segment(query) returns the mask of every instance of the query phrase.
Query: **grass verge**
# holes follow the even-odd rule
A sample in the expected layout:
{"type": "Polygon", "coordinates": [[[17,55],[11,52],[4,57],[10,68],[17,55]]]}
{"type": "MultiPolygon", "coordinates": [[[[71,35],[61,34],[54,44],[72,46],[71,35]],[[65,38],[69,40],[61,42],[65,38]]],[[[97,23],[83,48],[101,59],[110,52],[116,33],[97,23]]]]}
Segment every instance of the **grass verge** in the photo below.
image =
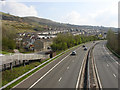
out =
{"type": "MultiPolygon", "coordinates": [[[[22,75],[35,67],[39,65],[48,60],[49,59],[45,60],[44,61],[40,63],[41,62],[36,62],[32,64],[24,66],[16,67],[12,69],[14,70],[7,70],[4,72],[3,70],[3,75],[2,73],[3,77],[3,81],[2,85],[4,85],[8,83],[18,77],[22,75]],[[17,74],[14,74],[15,73],[17,74]]],[[[71,49],[67,50],[63,53],[50,61],[39,67],[33,71],[21,78],[15,82],[10,85],[6,88],[3,90],[9,90],[10,89],[19,83],[23,80],[37,71],[41,68],[45,66],[45,65],[59,57],[72,49],[74,49],[75,48],[81,46],[79,45],[76,46],[71,48],[71,49]]],[[[61,52],[62,52],[61,50],[58,54],[61,52]]]]}
{"type": "Polygon", "coordinates": [[[1,54],[10,54],[10,52],[4,51],[0,51],[1,54]]]}
{"type": "Polygon", "coordinates": [[[120,58],[120,55],[119,55],[108,46],[110,45],[106,45],[106,46],[113,54],[119,58],[120,58]]]}

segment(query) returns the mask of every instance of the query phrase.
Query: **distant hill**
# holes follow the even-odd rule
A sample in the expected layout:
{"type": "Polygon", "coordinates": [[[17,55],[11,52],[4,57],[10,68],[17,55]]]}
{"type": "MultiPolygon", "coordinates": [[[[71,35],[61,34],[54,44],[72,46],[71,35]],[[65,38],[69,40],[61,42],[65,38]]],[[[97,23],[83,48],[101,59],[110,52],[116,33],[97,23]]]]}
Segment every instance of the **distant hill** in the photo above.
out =
{"type": "Polygon", "coordinates": [[[2,20],[3,32],[4,30],[4,26],[6,29],[6,31],[8,26],[10,31],[10,28],[13,28],[11,29],[17,32],[33,32],[40,31],[44,31],[44,29],[45,25],[40,24],[32,19],[25,17],[20,17],[8,14],[4,13],[1,12],[0,15],[1,18],[2,16],[2,20]]]}
{"type": "Polygon", "coordinates": [[[41,18],[35,17],[25,17],[23,18],[31,21],[34,22],[41,24],[48,24],[53,23],[51,24],[55,24],[57,23],[51,20],[41,18]]]}
{"type": "MultiPolygon", "coordinates": [[[[94,29],[92,28],[102,30],[107,30],[111,27],[92,26],[86,25],[78,25],[66,24],[57,22],[47,19],[40,18],[36,17],[20,17],[8,14],[1,12],[0,13],[0,17],[2,17],[2,23],[3,27],[4,27],[8,28],[7,27],[11,28],[17,32],[32,32],[41,31],[45,31],[49,29],[45,29],[46,27],[49,28],[49,27],[54,28],[65,28],[69,29],[72,28],[87,29],[94,29]]],[[[112,28],[113,30],[117,30],[116,28],[112,28]]],[[[4,28],[3,29],[4,31],[4,28]]]]}
{"type": "Polygon", "coordinates": [[[7,20],[12,21],[23,22],[31,24],[36,23],[36,24],[47,25],[53,25],[51,26],[55,25],[57,26],[61,26],[64,25],[57,22],[47,19],[40,18],[36,17],[29,17],[31,16],[27,17],[20,17],[8,14],[4,13],[1,12],[0,15],[2,15],[2,20],[7,20]]]}

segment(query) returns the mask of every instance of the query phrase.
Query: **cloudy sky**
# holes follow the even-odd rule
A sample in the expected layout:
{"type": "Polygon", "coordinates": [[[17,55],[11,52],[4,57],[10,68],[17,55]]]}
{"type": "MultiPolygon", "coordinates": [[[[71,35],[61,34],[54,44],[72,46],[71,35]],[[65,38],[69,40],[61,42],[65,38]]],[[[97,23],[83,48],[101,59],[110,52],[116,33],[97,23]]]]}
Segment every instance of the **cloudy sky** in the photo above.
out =
{"type": "Polygon", "coordinates": [[[118,27],[118,4],[119,0],[65,0],[67,1],[63,0],[29,0],[29,3],[28,0],[7,0],[5,1],[1,1],[0,4],[0,11],[12,14],[13,15],[14,15],[22,17],[29,16],[33,16],[50,19],[55,21],[63,23],[67,23],[81,25],[94,25],[103,26],[118,27]]]}

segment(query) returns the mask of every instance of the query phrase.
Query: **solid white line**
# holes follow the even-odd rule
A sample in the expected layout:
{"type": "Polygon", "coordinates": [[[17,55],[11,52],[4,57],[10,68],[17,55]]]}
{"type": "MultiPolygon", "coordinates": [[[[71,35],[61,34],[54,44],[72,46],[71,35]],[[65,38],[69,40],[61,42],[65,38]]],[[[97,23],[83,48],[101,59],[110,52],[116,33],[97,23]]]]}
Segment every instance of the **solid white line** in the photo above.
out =
{"type": "Polygon", "coordinates": [[[66,58],[71,54],[69,54],[59,62],[46,73],[33,84],[28,88],[28,90],[35,86],[40,80],[41,80],[49,73],[57,66],[66,58]]]}
{"type": "MultiPolygon", "coordinates": [[[[33,84],[26,90],[29,90],[33,87],[41,80],[49,73],[57,66],[66,58],[72,53],[70,53],[65,57],[53,67],[40,78],[33,84]]],[[[81,48],[81,47],[77,49],[75,50],[77,50],[81,48]]]]}
{"type": "MultiPolygon", "coordinates": [[[[100,85],[101,90],[102,90],[102,86],[101,81],[99,76],[98,69],[96,63],[95,57],[93,53],[94,62],[96,70],[95,68],[96,72],[97,75],[98,81],[100,85]]],[[[93,52],[94,54],[94,49],[93,52]]]]}
{"type": "Polygon", "coordinates": [[[69,67],[66,68],[69,69],[69,67]]]}
{"type": "MultiPolygon", "coordinates": [[[[19,83],[12,88],[14,88],[21,84],[23,82],[27,79],[29,78],[39,71],[40,70],[37,71],[31,75],[27,77],[27,78],[23,80],[19,83]]],[[[74,47],[71,48],[59,54],[54,57],[48,60],[49,61],[52,59],[53,59],[58,56],[65,52],[66,53],[68,51],[74,49],[72,48],[76,48],[74,47]]],[[[7,87],[8,85],[9,84],[13,83],[14,81],[21,77],[22,76],[19,77],[16,79],[12,81],[11,82],[4,86],[0,88],[1,89],[7,87]]],[[[41,71],[41,69],[46,67],[48,65],[54,61],[56,60],[54,60],[52,61],[40,69],[41,71]]],[[[29,71],[22,75],[23,76],[27,73],[31,71],[31,70],[29,71]]],[[[81,45],[77,46],[79,47],[78,50],[81,46],[81,45]]],[[[36,67],[32,69],[33,70],[34,69],[38,67],[36,67]]],[[[46,62],[47,62],[47,61],[46,60],[46,62]]],[[[39,64],[39,66],[40,66],[40,65],[39,64]]]]}
{"type": "Polygon", "coordinates": [[[61,76],[60,79],[58,81],[60,82],[62,78],[61,76]]]}
{"type": "Polygon", "coordinates": [[[117,61],[116,64],[119,64],[117,61]]]}
{"type": "MultiPolygon", "coordinates": [[[[26,80],[34,75],[38,72],[49,65],[50,64],[56,60],[54,60],[52,61],[50,60],[53,59],[62,54],[61,52],[60,54],[56,55],[56,56],[48,60],[49,61],[51,61],[51,62],[44,66],[45,67],[40,68],[40,70],[38,70],[34,73],[23,80],[19,83],[12,88],[15,88],[26,80]]],[[[64,53],[64,52],[63,51],[63,53],[64,53]]]]}
{"type": "MultiPolygon", "coordinates": [[[[82,71],[82,69],[85,57],[84,56],[83,62],[82,60],[82,64],[80,70],[78,77],[77,83],[76,86],[76,90],[79,88],[80,75],[81,75],[82,71]]],[[[86,52],[85,56],[88,54],[86,52]]]]}
{"type": "Polygon", "coordinates": [[[103,47],[106,52],[111,58],[113,60],[118,64],[120,65],[109,53],[105,48],[104,44],[103,47]]]}
{"type": "MultiPolygon", "coordinates": [[[[48,61],[51,61],[51,62],[44,66],[44,67],[40,68],[40,70],[37,70],[37,71],[23,80],[12,88],[16,88],[19,85],[24,82],[24,81],[31,77],[35,74],[44,68],[47,67],[50,64],[56,60],[51,61],[51,59],[54,59],[55,57],[59,56],[60,54],[57,55],[58,55],[50,59],[48,61]]],[[[62,53],[61,53],[62,54],[62,53]]]]}
{"type": "Polygon", "coordinates": [[[113,74],[114,77],[117,77],[115,76],[117,75],[113,74]]]}
{"type": "MultiPolygon", "coordinates": [[[[76,86],[76,90],[77,90],[79,86],[80,76],[82,72],[82,69],[85,57],[84,58],[81,65],[80,71],[78,77],[77,83],[76,86]]],[[[88,51],[87,51],[85,55],[86,56],[88,51]]]]}

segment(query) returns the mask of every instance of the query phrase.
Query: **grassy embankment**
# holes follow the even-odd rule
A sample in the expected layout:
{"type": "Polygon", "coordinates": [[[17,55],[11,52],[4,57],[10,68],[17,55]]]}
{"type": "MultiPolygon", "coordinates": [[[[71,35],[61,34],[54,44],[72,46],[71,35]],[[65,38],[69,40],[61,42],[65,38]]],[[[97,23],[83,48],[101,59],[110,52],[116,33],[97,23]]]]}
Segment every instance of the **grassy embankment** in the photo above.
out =
{"type": "MultiPolygon", "coordinates": [[[[25,66],[17,67],[13,68],[13,70],[9,70],[3,71],[3,77],[4,75],[3,80],[3,84],[1,85],[4,85],[16,78],[20,76],[26,72],[39,65],[44,62],[44,61],[40,63],[38,62],[33,63],[29,65],[27,65],[24,67],[25,66]],[[17,74],[14,74],[15,73],[17,74]],[[9,75],[10,74],[12,75],[9,75]]],[[[83,39],[83,36],[82,39],[83,40],[85,40],[83,41],[81,41],[81,38],[80,40],[81,42],[80,44],[78,41],[78,45],[77,43],[76,45],[74,41],[74,43],[75,45],[72,46],[68,48],[60,49],[61,50],[57,49],[56,50],[57,54],[61,53],[63,51],[73,47],[76,47],[82,44],[83,43],[94,40],[98,40],[96,38],[92,37],[91,36],[91,40],[89,36],[88,38],[89,38],[88,40],[86,37],[83,39]]],[[[48,63],[45,64],[32,72],[22,78],[8,87],[9,88],[13,87],[14,86],[21,81],[33,73],[38,70],[42,67],[47,64],[48,63]]],[[[54,40],[60,40],[58,39],[54,38],[56,39],[54,40]]],[[[54,46],[55,41],[53,44],[54,46]]],[[[59,36],[58,38],[60,38],[59,36]]],[[[81,37],[77,37],[79,38],[81,37]]],[[[66,40],[65,38],[64,40],[66,40]]],[[[77,41],[78,40],[79,40],[78,38],[77,41]]],[[[55,48],[57,48],[56,46],[55,48]]],[[[53,60],[55,60],[54,58],[53,60]]]]}
{"type": "Polygon", "coordinates": [[[115,32],[110,29],[107,34],[107,45],[106,45],[109,50],[115,55],[119,58],[120,58],[120,46],[119,48],[120,44],[120,33],[116,34],[115,32]]]}
{"type": "MultiPolygon", "coordinates": [[[[3,83],[2,81],[2,85],[4,85],[8,83],[18,77],[22,75],[32,69],[46,61],[49,60],[48,58],[47,60],[45,60],[41,62],[34,62],[30,64],[25,66],[15,67],[11,70],[7,70],[2,72],[3,78],[2,76],[3,83]]],[[[60,55],[50,61],[38,68],[28,74],[17,81],[6,88],[6,90],[8,90],[19,83],[20,82],[26,78],[31,75],[38,70],[43,67],[50,62],[54,60],[60,56],[64,54],[64,53],[60,55]]],[[[59,52],[56,53],[59,54],[63,51],[59,51],[59,52]]],[[[72,48],[71,49],[78,47],[79,45],[72,48]]],[[[69,51],[70,50],[66,50],[66,52],[65,53],[69,51]]]]}

